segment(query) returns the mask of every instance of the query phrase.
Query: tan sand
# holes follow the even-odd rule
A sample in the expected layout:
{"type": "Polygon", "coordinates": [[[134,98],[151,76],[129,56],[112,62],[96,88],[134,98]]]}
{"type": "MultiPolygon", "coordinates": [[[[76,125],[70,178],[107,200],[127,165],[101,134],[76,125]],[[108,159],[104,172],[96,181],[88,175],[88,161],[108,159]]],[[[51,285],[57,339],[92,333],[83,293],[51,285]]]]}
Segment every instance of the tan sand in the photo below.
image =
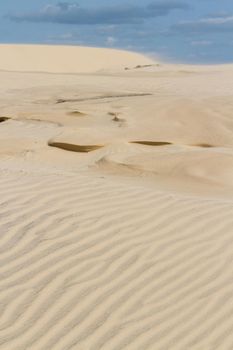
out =
{"type": "Polygon", "coordinates": [[[14,45],[0,44],[0,58],[1,56],[0,70],[30,72],[71,73],[81,73],[94,72],[100,70],[104,70],[120,68],[135,67],[139,61],[142,65],[153,64],[152,60],[139,54],[119,50],[87,47],[86,48],[73,46],[63,46],[23,45],[14,45]]]}
{"type": "Polygon", "coordinates": [[[159,64],[136,54],[112,50],[66,47],[0,45],[0,209],[0,252],[0,349],[7,350],[126,350],[233,350],[232,315],[233,287],[232,283],[233,201],[233,65],[213,66],[192,66],[159,64]]]}

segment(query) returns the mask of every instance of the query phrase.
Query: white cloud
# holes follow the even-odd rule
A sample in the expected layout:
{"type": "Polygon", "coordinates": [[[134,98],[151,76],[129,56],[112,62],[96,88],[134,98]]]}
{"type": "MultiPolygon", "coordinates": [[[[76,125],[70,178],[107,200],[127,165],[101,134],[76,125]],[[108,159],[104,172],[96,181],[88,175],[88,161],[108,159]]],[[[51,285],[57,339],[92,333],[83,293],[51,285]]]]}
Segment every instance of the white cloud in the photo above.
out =
{"type": "Polygon", "coordinates": [[[17,21],[59,23],[68,24],[87,25],[106,24],[123,24],[136,23],[139,21],[143,21],[147,19],[168,15],[171,11],[178,10],[185,10],[189,8],[186,2],[182,0],[155,0],[149,4],[141,5],[127,4],[127,3],[120,5],[113,5],[93,7],[81,7],[78,3],[61,2],[54,5],[47,5],[43,8],[37,11],[33,12],[10,14],[8,18],[15,21],[17,21]]]}
{"type": "Polygon", "coordinates": [[[106,41],[106,45],[110,46],[114,46],[114,44],[118,41],[117,38],[113,37],[114,36],[110,36],[108,37],[107,37],[106,41]]]}
{"type": "Polygon", "coordinates": [[[192,32],[196,33],[199,32],[233,32],[233,15],[226,17],[217,17],[203,18],[198,20],[192,21],[183,21],[179,23],[172,26],[172,30],[175,30],[183,33],[192,32]]]}
{"type": "Polygon", "coordinates": [[[204,40],[198,40],[200,41],[196,40],[198,41],[192,41],[191,44],[193,46],[209,46],[213,44],[213,43],[212,41],[204,40]]]}

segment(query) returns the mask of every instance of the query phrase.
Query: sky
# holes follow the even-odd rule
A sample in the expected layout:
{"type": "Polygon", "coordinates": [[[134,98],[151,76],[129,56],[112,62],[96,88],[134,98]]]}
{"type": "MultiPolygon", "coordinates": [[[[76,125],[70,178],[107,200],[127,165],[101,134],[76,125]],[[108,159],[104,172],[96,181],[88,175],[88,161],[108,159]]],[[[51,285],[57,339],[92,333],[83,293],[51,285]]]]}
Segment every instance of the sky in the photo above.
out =
{"type": "Polygon", "coordinates": [[[76,45],[117,48],[146,53],[151,56],[170,62],[199,63],[220,63],[233,62],[233,0],[146,0],[142,1],[136,0],[82,0],[78,1],[36,0],[1,0],[0,5],[0,43],[30,43],[76,45]]]}

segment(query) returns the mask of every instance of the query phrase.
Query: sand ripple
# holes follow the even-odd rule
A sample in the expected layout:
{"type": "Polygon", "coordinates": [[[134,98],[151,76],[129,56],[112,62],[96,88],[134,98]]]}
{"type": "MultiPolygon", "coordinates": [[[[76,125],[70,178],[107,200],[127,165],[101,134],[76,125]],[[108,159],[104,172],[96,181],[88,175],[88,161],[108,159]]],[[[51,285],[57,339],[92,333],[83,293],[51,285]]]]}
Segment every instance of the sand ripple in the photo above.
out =
{"type": "Polygon", "coordinates": [[[33,176],[11,174],[0,179],[1,200],[0,291],[1,314],[0,321],[0,348],[13,350],[36,349],[157,349],[174,349],[173,344],[179,349],[207,348],[209,338],[214,349],[228,349],[233,340],[230,331],[232,320],[231,303],[233,292],[233,285],[231,281],[232,261],[231,257],[233,205],[223,201],[188,199],[179,199],[166,194],[153,193],[145,188],[115,184],[110,180],[92,179],[84,173],[78,176],[33,176]]]}

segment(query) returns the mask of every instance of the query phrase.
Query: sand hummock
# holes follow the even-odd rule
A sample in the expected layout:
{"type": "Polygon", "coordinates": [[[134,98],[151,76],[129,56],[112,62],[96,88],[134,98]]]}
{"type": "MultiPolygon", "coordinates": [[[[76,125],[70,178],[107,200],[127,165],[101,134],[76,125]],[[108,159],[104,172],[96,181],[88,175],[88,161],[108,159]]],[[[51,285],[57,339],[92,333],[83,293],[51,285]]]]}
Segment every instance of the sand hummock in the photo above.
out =
{"type": "Polygon", "coordinates": [[[0,350],[124,350],[231,350],[233,346],[231,301],[233,293],[232,277],[233,207],[233,65],[205,66],[177,65],[154,61],[139,54],[123,51],[80,47],[29,45],[0,45],[0,217],[0,277],[0,350]]]}

